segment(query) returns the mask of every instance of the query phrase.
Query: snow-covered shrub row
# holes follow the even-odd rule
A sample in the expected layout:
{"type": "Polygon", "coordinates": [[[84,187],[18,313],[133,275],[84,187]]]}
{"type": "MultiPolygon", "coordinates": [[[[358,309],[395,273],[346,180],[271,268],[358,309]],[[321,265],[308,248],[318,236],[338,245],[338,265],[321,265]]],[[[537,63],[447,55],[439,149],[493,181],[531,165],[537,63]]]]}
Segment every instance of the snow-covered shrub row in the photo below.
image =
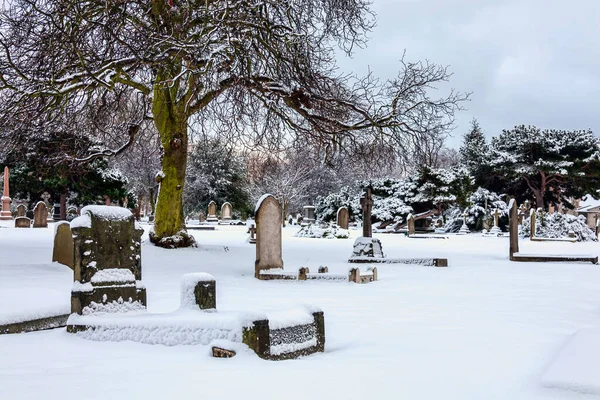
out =
{"type": "MultiPolygon", "coordinates": [[[[569,214],[558,213],[558,212],[551,214],[543,212],[536,212],[536,228],[535,236],[546,238],[565,238],[569,237],[569,232],[573,231],[578,241],[597,241],[594,231],[588,227],[584,216],[577,216],[569,214]]],[[[529,237],[531,229],[530,218],[524,218],[520,232],[523,237],[529,237]]]]}
{"type": "Polygon", "coordinates": [[[359,199],[361,194],[359,189],[343,186],[338,193],[331,193],[326,196],[317,196],[315,213],[318,221],[321,222],[335,222],[337,217],[337,212],[340,207],[344,206],[348,208],[350,218],[356,217],[360,218],[361,211],[359,199]]]}
{"type": "Polygon", "coordinates": [[[335,225],[318,226],[316,225],[310,224],[304,227],[303,227],[296,233],[295,237],[314,238],[334,239],[336,238],[343,239],[349,237],[349,231],[338,227],[335,225]]]}

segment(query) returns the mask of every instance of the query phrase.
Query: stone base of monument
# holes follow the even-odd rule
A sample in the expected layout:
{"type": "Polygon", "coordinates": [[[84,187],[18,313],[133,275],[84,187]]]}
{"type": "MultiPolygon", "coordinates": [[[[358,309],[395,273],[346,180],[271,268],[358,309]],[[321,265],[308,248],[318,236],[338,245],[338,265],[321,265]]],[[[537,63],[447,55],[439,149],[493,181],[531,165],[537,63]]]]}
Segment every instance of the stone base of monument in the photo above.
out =
{"type": "Polygon", "coordinates": [[[141,282],[136,282],[134,275],[129,270],[119,269],[105,269],[97,272],[92,278],[91,282],[82,285],[79,281],[74,282],[73,288],[71,294],[71,307],[73,313],[84,314],[91,312],[101,312],[106,311],[110,312],[140,310],[145,309],[147,304],[146,295],[146,289],[141,282]]]}
{"type": "Polygon", "coordinates": [[[523,262],[579,262],[586,263],[590,262],[593,264],[598,264],[598,256],[588,255],[537,255],[533,254],[513,253],[510,257],[510,261],[523,262]]]}
{"type": "Polygon", "coordinates": [[[383,259],[385,256],[383,252],[382,247],[380,240],[375,238],[369,237],[358,237],[355,241],[353,247],[353,251],[350,259],[358,258],[362,257],[366,257],[378,259],[383,259]]]}
{"type": "Polygon", "coordinates": [[[209,223],[218,224],[219,221],[217,217],[209,215],[206,220],[206,223],[209,223]]]}
{"type": "Polygon", "coordinates": [[[24,333],[57,328],[66,326],[70,314],[63,314],[41,318],[30,320],[14,322],[7,324],[0,324],[0,334],[24,333]]]}
{"type": "Polygon", "coordinates": [[[165,314],[152,314],[144,311],[120,314],[86,315],[73,314],[68,318],[67,331],[85,339],[101,341],[132,341],[149,344],[174,345],[210,345],[218,341],[215,356],[224,357],[235,355],[234,351],[223,344],[231,343],[234,348],[243,343],[263,359],[274,360],[292,359],[302,356],[324,351],[325,340],[324,315],[321,310],[311,307],[294,308],[275,313],[264,314],[243,312],[216,312],[216,283],[210,274],[184,274],[181,285],[181,308],[174,312],[165,314]]]}
{"type": "Polygon", "coordinates": [[[186,229],[189,230],[200,230],[213,231],[215,230],[215,226],[205,225],[186,225],[186,229]]]}
{"type": "Polygon", "coordinates": [[[377,269],[376,267],[368,267],[362,274],[359,268],[350,268],[347,274],[343,274],[329,273],[327,267],[320,267],[317,273],[311,273],[308,267],[302,267],[295,273],[290,271],[286,271],[282,269],[277,269],[261,270],[258,279],[263,280],[286,280],[309,281],[347,282],[360,283],[366,283],[373,282],[378,280],[377,269]]]}
{"type": "Polygon", "coordinates": [[[380,258],[358,257],[354,257],[348,260],[349,263],[369,263],[392,264],[401,264],[418,265],[425,266],[444,267],[448,267],[448,260],[444,258],[380,258]]]}
{"type": "Polygon", "coordinates": [[[459,235],[465,235],[470,233],[470,231],[467,225],[463,223],[463,224],[459,230],[456,234],[459,235]]]}
{"type": "Polygon", "coordinates": [[[568,242],[575,243],[577,242],[577,238],[566,237],[560,238],[548,238],[534,236],[530,238],[530,241],[539,242],[568,242]]]}

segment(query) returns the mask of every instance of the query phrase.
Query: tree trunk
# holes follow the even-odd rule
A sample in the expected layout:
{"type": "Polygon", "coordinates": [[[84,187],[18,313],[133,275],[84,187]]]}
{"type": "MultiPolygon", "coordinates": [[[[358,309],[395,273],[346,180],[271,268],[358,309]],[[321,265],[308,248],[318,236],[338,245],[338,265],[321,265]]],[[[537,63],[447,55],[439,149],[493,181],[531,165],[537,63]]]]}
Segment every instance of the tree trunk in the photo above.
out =
{"type": "Polygon", "coordinates": [[[154,232],[150,236],[151,241],[159,246],[170,248],[191,246],[195,244],[193,237],[189,236],[186,232],[183,214],[182,196],[185,180],[188,147],[187,124],[187,117],[169,100],[176,94],[171,92],[173,88],[156,88],[154,92],[155,96],[153,104],[153,110],[154,122],[160,135],[163,151],[161,163],[162,171],[157,177],[157,181],[160,185],[155,212],[154,232]]]}
{"type": "Polygon", "coordinates": [[[149,193],[150,212],[150,215],[154,215],[155,213],[155,193],[154,188],[150,188],[149,193]]]}
{"type": "Polygon", "coordinates": [[[283,207],[282,211],[283,215],[282,222],[283,227],[287,226],[286,225],[287,219],[287,214],[289,207],[289,202],[285,200],[283,202],[283,207]]]}
{"type": "Polygon", "coordinates": [[[65,221],[67,218],[67,193],[61,193],[60,196],[60,220],[65,221]]]}

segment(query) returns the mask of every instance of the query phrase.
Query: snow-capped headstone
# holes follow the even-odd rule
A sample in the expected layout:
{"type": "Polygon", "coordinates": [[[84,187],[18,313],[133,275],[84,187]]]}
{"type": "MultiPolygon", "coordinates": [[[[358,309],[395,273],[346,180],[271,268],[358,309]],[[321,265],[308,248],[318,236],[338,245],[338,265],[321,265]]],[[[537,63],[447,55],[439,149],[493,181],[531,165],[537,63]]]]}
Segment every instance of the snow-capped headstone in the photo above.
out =
{"type": "Polygon", "coordinates": [[[347,207],[340,207],[337,212],[337,224],[340,228],[348,230],[349,226],[349,212],[347,207]]]}
{"type": "Polygon", "coordinates": [[[265,195],[258,201],[256,209],[256,250],[255,277],[260,278],[260,274],[261,270],[278,269],[283,269],[282,250],[282,216],[280,204],[274,196],[270,195],[265,195]]]}
{"type": "Polygon", "coordinates": [[[4,172],[4,178],[3,193],[0,199],[2,204],[2,209],[0,212],[0,220],[12,220],[12,215],[10,209],[11,200],[9,192],[9,171],[8,167],[5,167],[4,172]]]}
{"type": "Polygon", "coordinates": [[[46,206],[47,214],[48,214],[46,218],[48,222],[54,222],[53,215],[51,212],[50,202],[49,201],[52,197],[48,192],[44,192],[40,197],[41,197],[43,201],[46,206]]]}
{"type": "Polygon", "coordinates": [[[34,217],[33,228],[46,228],[48,225],[48,210],[45,203],[43,201],[39,201],[34,208],[34,217]]]}
{"type": "Polygon", "coordinates": [[[21,204],[17,206],[17,217],[25,217],[26,215],[27,210],[25,205],[21,204]]]}
{"type": "Polygon", "coordinates": [[[218,222],[217,213],[217,206],[215,202],[211,201],[208,206],[207,215],[207,222],[218,222]]]}
{"type": "Polygon", "coordinates": [[[26,217],[19,217],[15,218],[15,228],[30,228],[31,226],[31,219],[30,219],[26,217]]]}
{"type": "Polygon", "coordinates": [[[52,261],[65,265],[73,269],[74,261],[74,243],[69,222],[63,221],[58,223],[55,227],[54,243],[52,261]]]}
{"type": "Polygon", "coordinates": [[[362,208],[363,224],[363,236],[356,239],[353,247],[353,251],[349,261],[351,262],[354,260],[366,257],[373,258],[384,258],[381,242],[377,239],[372,237],[371,215],[373,202],[372,197],[372,190],[369,186],[365,191],[364,195],[361,197],[360,202],[362,208]]]}
{"type": "Polygon", "coordinates": [[[144,230],[137,227],[132,213],[125,208],[108,206],[86,206],[81,211],[81,216],[70,222],[74,243],[74,283],[71,300],[72,313],[85,314],[97,312],[113,312],[145,309],[146,305],[146,291],[141,282],[142,275],[141,266],[141,236],[144,230]]]}
{"type": "Polygon", "coordinates": [[[221,210],[221,219],[224,221],[230,221],[232,218],[232,205],[228,202],[227,202],[223,204],[221,210]]]}

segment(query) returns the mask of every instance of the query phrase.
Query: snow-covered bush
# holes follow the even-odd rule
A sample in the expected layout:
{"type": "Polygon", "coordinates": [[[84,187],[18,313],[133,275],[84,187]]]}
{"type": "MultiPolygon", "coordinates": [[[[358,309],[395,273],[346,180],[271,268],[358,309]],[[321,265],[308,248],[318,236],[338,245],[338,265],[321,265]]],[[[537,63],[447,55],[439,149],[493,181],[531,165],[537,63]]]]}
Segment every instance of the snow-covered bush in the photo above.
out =
{"type": "Polygon", "coordinates": [[[347,186],[343,186],[338,193],[331,193],[325,197],[321,196],[317,197],[316,202],[315,211],[318,222],[332,222],[336,221],[338,209],[343,206],[347,207],[349,212],[350,218],[354,216],[360,216],[361,212],[359,198],[360,200],[360,192],[347,186]]]}
{"type": "Polygon", "coordinates": [[[459,231],[463,223],[463,218],[462,214],[463,214],[462,210],[458,207],[452,207],[445,212],[446,219],[446,223],[444,227],[445,232],[451,233],[455,233],[459,231]]]}
{"type": "Polygon", "coordinates": [[[480,231],[484,229],[486,224],[489,226],[485,229],[491,228],[494,224],[494,218],[492,214],[497,209],[499,212],[499,227],[504,230],[508,224],[508,216],[509,212],[507,204],[502,200],[501,196],[496,193],[480,187],[469,197],[470,206],[466,208],[467,216],[467,225],[471,231],[480,231]],[[486,210],[486,203],[487,205],[487,213],[486,210]]]}
{"type": "Polygon", "coordinates": [[[333,224],[329,225],[320,226],[312,224],[309,224],[298,231],[295,236],[297,237],[312,238],[334,239],[336,238],[340,239],[344,239],[349,237],[349,230],[342,229],[333,224]]]}
{"type": "MultiPolygon", "coordinates": [[[[535,236],[546,238],[565,238],[569,237],[569,232],[573,231],[578,241],[597,241],[594,231],[588,227],[584,216],[575,216],[570,214],[556,213],[551,214],[543,212],[536,212],[536,228],[535,236]]],[[[520,232],[523,237],[529,237],[531,229],[530,217],[523,220],[522,228],[520,232]]]]}

